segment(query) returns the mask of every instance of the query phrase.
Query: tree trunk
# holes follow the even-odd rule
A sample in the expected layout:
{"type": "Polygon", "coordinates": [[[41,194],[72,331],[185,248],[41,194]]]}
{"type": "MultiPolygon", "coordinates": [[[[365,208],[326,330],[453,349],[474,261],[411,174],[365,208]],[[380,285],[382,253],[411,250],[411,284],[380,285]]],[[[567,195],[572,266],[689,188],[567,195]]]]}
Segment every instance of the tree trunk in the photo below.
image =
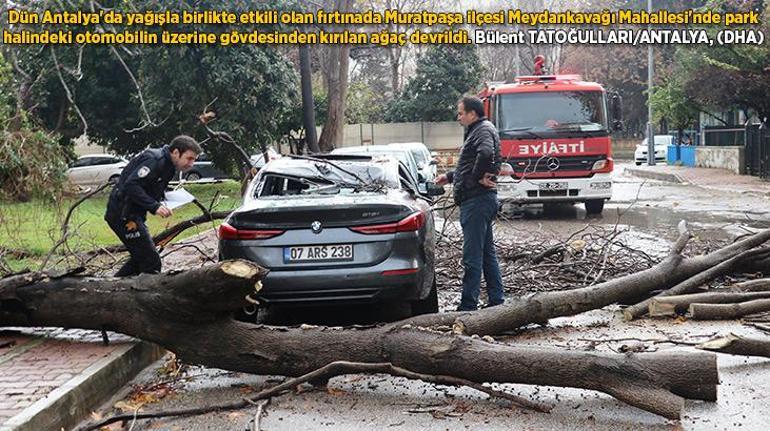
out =
{"type": "MultiPolygon", "coordinates": [[[[321,152],[328,152],[342,144],[345,120],[346,97],[348,85],[348,74],[350,45],[334,45],[329,47],[329,55],[325,78],[327,84],[328,100],[327,120],[324,125],[318,144],[321,152]]],[[[337,0],[335,10],[346,12],[350,10],[352,0],[337,0]]]]}
{"type": "Polygon", "coordinates": [[[678,418],[685,398],[715,401],[718,374],[714,355],[685,353],[618,355],[505,345],[456,334],[428,330],[401,322],[367,329],[313,327],[283,328],[249,324],[233,320],[230,314],[244,303],[244,297],[258,289],[266,271],[247,261],[230,261],[178,274],[141,275],[136,277],[99,279],[74,277],[52,278],[31,274],[0,280],[0,326],[53,326],[113,330],[157,343],[176,353],[183,361],[240,372],[299,376],[339,360],[366,363],[388,363],[418,373],[453,376],[475,382],[496,382],[571,387],[602,391],[630,404],[668,418],[678,418]]]}

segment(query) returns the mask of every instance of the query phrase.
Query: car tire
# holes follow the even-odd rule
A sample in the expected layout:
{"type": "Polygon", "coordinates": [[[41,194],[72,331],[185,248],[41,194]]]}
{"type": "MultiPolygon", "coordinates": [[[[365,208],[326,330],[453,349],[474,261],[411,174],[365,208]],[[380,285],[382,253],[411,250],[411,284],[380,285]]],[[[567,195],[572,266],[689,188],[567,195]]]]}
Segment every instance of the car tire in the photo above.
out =
{"type": "Polygon", "coordinates": [[[188,181],[197,181],[201,179],[202,178],[200,174],[197,172],[190,172],[186,174],[184,178],[188,181]]]}
{"type": "Polygon", "coordinates": [[[602,199],[592,199],[594,200],[589,200],[585,202],[586,213],[590,215],[598,215],[602,213],[605,201],[602,199]]]}
{"type": "Polygon", "coordinates": [[[641,166],[642,162],[635,162],[636,167],[637,166],[641,166]]]}
{"type": "Polygon", "coordinates": [[[412,302],[412,316],[416,316],[418,315],[436,313],[439,311],[437,290],[437,285],[435,275],[434,278],[431,289],[426,298],[412,302]]]}

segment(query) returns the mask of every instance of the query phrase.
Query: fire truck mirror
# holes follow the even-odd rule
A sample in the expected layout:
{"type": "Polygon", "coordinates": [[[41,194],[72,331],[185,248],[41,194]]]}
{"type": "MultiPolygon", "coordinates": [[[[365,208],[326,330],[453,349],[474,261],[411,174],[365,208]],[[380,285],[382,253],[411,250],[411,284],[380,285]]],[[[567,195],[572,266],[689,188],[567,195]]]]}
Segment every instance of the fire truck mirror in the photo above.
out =
{"type": "Polygon", "coordinates": [[[618,92],[612,92],[610,95],[610,105],[611,121],[612,129],[616,131],[624,129],[623,128],[622,98],[618,92]]]}

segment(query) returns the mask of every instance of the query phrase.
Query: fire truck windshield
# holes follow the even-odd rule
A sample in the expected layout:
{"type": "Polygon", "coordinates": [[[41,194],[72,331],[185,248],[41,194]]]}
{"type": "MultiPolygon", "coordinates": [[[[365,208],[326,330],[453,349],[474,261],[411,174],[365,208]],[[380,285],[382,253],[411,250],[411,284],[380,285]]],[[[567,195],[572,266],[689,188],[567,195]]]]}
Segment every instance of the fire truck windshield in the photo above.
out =
{"type": "Polygon", "coordinates": [[[550,91],[552,92],[531,92],[502,94],[498,95],[496,122],[502,138],[512,138],[529,139],[533,137],[561,137],[590,135],[595,136],[608,134],[606,106],[602,91],[550,91]]]}

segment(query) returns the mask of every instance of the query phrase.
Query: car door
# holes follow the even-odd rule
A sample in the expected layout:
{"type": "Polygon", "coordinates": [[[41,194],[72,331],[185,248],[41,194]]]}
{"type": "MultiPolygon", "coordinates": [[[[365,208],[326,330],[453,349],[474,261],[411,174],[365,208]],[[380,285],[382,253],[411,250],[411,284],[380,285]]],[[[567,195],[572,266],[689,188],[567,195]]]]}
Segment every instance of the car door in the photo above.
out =
{"type": "Polygon", "coordinates": [[[108,181],[109,178],[114,172],[113,166],[119,161],[112,157],[100,157],[95,160],[88,172],[88,181],[90,185],[100,185],[108,181]]]}
{"type": "Polygon", "coordinates": [[[96,159],[92,157],[82,157],[77,160],[68,171],[68,177],[70,182],[76,185],[88,185],[92,175],[93,175],[93,165],[96,161],[96,159]]]}

